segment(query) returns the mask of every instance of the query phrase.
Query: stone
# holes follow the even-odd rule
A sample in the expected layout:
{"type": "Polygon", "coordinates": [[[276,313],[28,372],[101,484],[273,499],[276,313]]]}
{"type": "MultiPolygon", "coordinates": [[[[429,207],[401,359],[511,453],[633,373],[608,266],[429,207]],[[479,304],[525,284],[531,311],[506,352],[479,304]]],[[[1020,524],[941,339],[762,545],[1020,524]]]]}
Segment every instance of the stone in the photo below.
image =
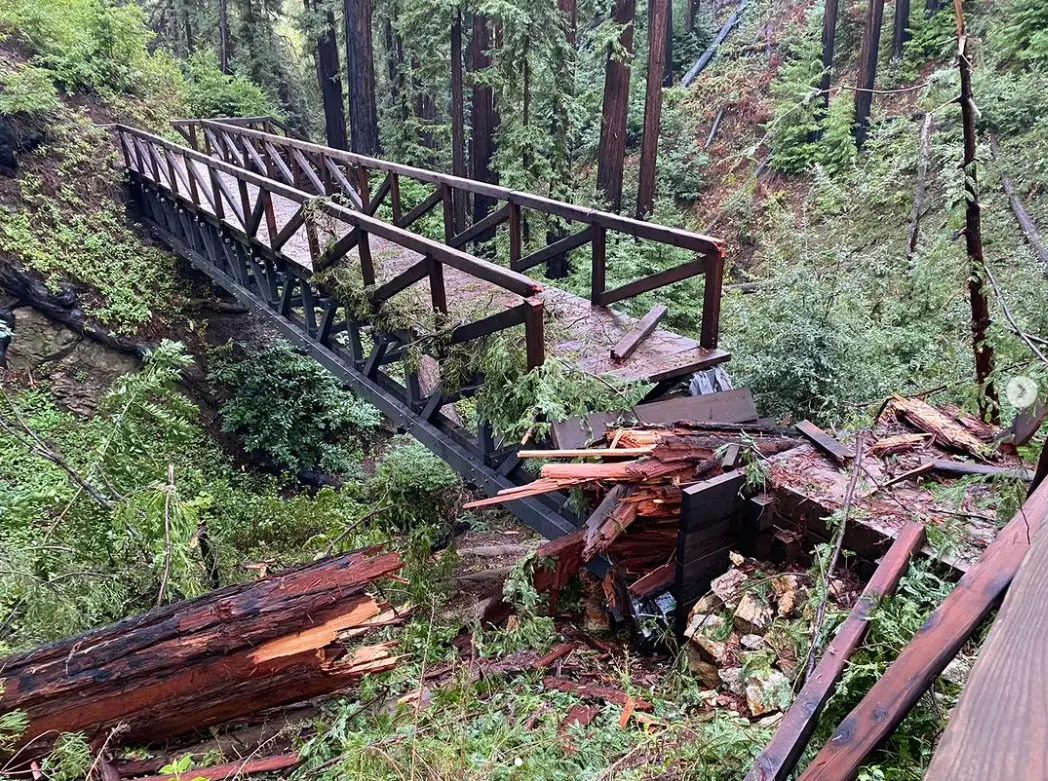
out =
{"type": "Polygon", "coordinates": [[[740,637],[740,645],[745,649],[752,651],[762,650],[765,645],[764,639],[761,635],[753,634],[745,634],[740,637]]]}
{"type": "Polygon", "coordinates": [[[732,610],[738,603],[741,597],[743,583],[747,580],[747,576],[739,570],[733,569],[715,579],[711,583],[711,592],[732,610]]]}
{"type": "Polygon", "coordinates": [[[697,646],[707,659],[717,664],[722,664],[727,657],[727,652],[728,648],[727,643],[713,639],[705,635],[699,634],[692,638],[691,642],[697,646]]]}
{"type": "Polygon", "coordinates": [[[726,689],[733,694],[741,696],[744,694],[746,688],[742,667],[721,668],[718,672],[720,679],[726,689]]]}
{"type": "Polygon", "coordinates": [[[734,625],[742,634],[758,634],[763,635],[771,625],[773,618],[772,610],[762,599],[752,592],[747,592],[742,597],[734,614],[734,625]]]}
{"type": "Polygon", "coordinates": [[[103,396],[121,376],[137,371],[140,365],[137,359],[90,339],[84,339],[65,357],[56,362],[51,372],[52,390],[56,398],[69,409],[83,415],[93,414],[103,396]]]}
{"type": "Polygon", "coordinates": [[[701,686],[707,689],[716,689],[720,684],[717,666],[705,660],[699,650],[689,643],[685,647],[689,668],[701,686]]]}
{"type": "Polygon", "coordinates": [[[713,593],[702,596],[693,607],[691,613],[698,613],[707,614],[714,613],[722,607],[722,601],[713,593]]]}
{"type": "Polygon", "coordinates": [[[14,371],[35,372],[46,363],[54,362],[67,356],[83,339],[80,335],[62,325],[56,323],[30,307],[21,307],[13,310],[14,320],[13,335],[6,354],[9,368],[14,371]]]}
{"type": "Polygon", "coordinates": [[[777,612],[780,617],[790,617],[795,613],[797,606],[797,592],[790,591],[783,594],[778,598],[777,607],[777,612]]]}
{"type": "Polygon", "coordinates": [[[748,706],[753,716],[760,716],[778,711],[782,711],[789,707],[792,696],[792,688],[789,680],[784,674],[777,670],[771,669],[752,673],[748,678],[745,685],[745,694],[748,706]]]}
{"type": "Polygon", "coordinates": [[[690,638],[699,633],[708,635],[723,628],[725,621],[721,616],[714,614],[710,614],[700,613],[693,610],[689,618],[688,624],[684,632],[685,636],[690,638]]]}
{"type": "Polygon", "coordinates": [[[727,644],[723,641],[714,638],[717,634],[722,634],[726,624],[725,619],[715,614],[693,614],[684,633],[700,650],[704,655],[706,659],[720,665],[726,657],[727,649],[727,644]]]}
{"type": "Polygon", "coordinates": [[[735,551],[729,551],[729,558],[732,564],[736,567],[742,566],[746,559],[739,553],[735,551]]]}

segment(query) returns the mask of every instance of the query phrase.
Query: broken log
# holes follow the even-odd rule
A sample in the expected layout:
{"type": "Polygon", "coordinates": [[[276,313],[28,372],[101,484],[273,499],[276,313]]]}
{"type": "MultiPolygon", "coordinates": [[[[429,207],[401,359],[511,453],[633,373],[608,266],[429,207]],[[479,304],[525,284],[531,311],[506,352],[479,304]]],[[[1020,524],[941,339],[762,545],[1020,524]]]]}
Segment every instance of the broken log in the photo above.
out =
{"type": "Polygon", "coordinates": [[[1033,480],[1033,473],[1025,469],[1000,467],[984,464],[977,464],[961,462],[944,459],[934,459],[930,462],[932,471],[959,476],[973,476],[1007,477],[1019,479],[1029,482],[1033,480]]]}
{"type": "Polygon", "coordinates": [[[901,420],[920,430],[933,435],[934,439],[940,444],[972,455],[978,458],[985,458],[991,449],[988,443],[982,440],[971,431],[974,422],[967,427],[962,420],[953,419],[921,399],[894,396],[887,406],[901,420]]]}
{"type": "Polygon", "coordinates": [[[864,589],[859,599],[827,648],[823,656],[780,723],[776,733],[746,777],[744,781],[785,781],[798,762],[814,730],[823,707],[831,695],[850,657],[865,636],[870,613],[879,603],[881,598],[894,592],[907,569],[911,558],[924,545],[925,535],[923,524],[911,523],[901,530],[864,589]]]}
{"type": "MultiPolygon", "coordinates": [[[[1002,171],[1001,176],[1002,186],[1025,239],[1043,266],[1044,274],[1048,277],[1048,250],[1036,225],[1023,205],[1010,179],[1002,171]]],[[[999,163],[998,159],[1000,150],[995,136],[991,136],[991,150],[994,161],[999,163]]]]}
{"type": "Polygon", "coordinates": [[[37,649],[0,659],[4,682],[0,712],[24,711],[29,724],[20,738],[20,761],[27,761],[47,750],[50,736],[65,732],[81,731],[89,738],[104,735],[120,723],[128,726],[119,739],[124,742],[154,742],[266,709],[346,688],[369,672],[391,669],[397,662],[390,643],[358,647],[346,646],[345,634],[366,631],[398,619],[388,605],[365,592],[374,581],[395,574],[401,567],[400,555],[371,548],[324,560],[257,581],[234,585],[197,599],[174,604],[37,649]]]}
{"type": "Polygon", "coordinates": [[[705,69],[716,53],[719,47],[738,23],[749,0],[742,0],[718,33],[715,39],[686,74],[682,77],[681,84],[686,87],[690,85],[699,74],[705,69]]]}
{"type": "Polygon", "coordinates": [[[1048,517],[1048,482],[1038,487],[942,603],[929,617],[913,639],[862,700],[841,723],[801,777],[799,781],[842,781],[853,778],[867,757],[896,727],[982,623],[1011,583],[1034,539],[1048,517]]]}
{"type": "Polygon", "coordinates": [[[653,307],[611,350],[612,359],[618,361],[624,361],[630,357],[640,345],[652,332],[668,311],[666,306],[660,304],[653,307]]]}

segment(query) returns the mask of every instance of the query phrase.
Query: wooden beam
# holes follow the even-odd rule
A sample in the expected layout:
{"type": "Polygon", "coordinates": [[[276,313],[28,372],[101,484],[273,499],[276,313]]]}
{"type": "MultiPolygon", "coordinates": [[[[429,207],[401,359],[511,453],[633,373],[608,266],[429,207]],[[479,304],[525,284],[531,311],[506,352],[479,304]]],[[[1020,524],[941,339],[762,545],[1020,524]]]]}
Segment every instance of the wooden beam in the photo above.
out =
{"type": "Polygon", "coordinates": [[[589,243],[594,238],[595,228],[588,226],[578,232],[556,241],[537,251],[521,258],[511,267],[518,271],[524,271],[532,267],[589,243]]]}
{"type": "Polygon", "coordinates": [[[397,226],[401,228],[406,228],[412,224],[437,205],[443,201],[443,193],[442,189],[438,187],[433,193],[410,210],[401,220],[397,222],[397,226]]]}
{"type": "Polygon", "coordinates": [[[941,604],[930,616],[911,642],[876,682],[866,696],[843,721],[801,777],[799,781],[842,781],[853,778],[868,756],[896,727],[986,618],[1010,584],[1048,515],[1048,482],[1038,487],[941,604]]]}
{"type": "Polygon", "coordinates": [[[668,310],[666,306],[660,304],[653,307],[611,350],[611,356],[614,360],[623,361],[630,357],[640,345],[652,332],[668,310]]]}
{"type": "Polygon", "coordinates": [[[626,284],[612,290],[601,293],[599,297],[599,304],[607,306],[618,301],[638,295],[703,273],[706,269],[706,263],[704,257],[700,257],[695,260],[680,265],[642,278],[626,284]]]}
{"type": "Polygon", "coordinates": [[[509,203],[501,207],[467,229],[454,236],[448,243],[449,246],[458,248],[496,227],[509,218],[509,203]]]}
{"type": "Polygon", "coordinates": [[[796,424],[797,430],[816,446],[821,451],[842,466],[846,465],[850,459],[854,459],[854,450],[848,448],[813,423],[804,419],[796,424]]]}
{"type": "Polygon", "coordinates": [[[883,597],[894,593],[912,558],[924,544],[925,532],[922,524],[913,522],[901,529],[846,619],[843,623],[777,728],[776,733],[746,777],[744,781],[785,781],[797,764],[814,730],[823,707],[831,695],[851,655],[859,645],[866,633],[870,614],[883,597]]]}

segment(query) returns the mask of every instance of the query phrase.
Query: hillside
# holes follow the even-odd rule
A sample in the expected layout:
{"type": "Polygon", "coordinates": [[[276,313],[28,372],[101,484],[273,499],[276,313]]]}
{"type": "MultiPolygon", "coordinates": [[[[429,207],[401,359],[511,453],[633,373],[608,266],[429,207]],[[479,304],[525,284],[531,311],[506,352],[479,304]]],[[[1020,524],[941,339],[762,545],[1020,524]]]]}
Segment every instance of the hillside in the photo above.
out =
{"type": "MultiPolygon", "coordinates": [[[[348,0],[341,2],[14,0],[0,10],[0,656],[12,663],[58,647],[83,677],[93,661],[77,634],[122,632],[230,595],[263,593],[290,568],[398,554],[397,564],[357,583],[368,618],[286,609],[284,635],[232,609],[199,659],[225,667],[252,705],[170,733],[140,723],[48,732],[26,745],[42,706],[0,671],[0,779],[263,777],[301,779],[743,778],[768,743],[895,536],[911,521],[925,526],[895,595],[879,601],[798,765],[802,771],[972,567],[1044,477],[1048,259],[1036,227],[1048,226],[1047,1],[1011,0],[963,5],[974,121],[965,136],[956,8],[913,6],[906,27],[895,23],[904,1],[846,0],[838,6],[832,69],[823,68],[824,2],[729,2],[348,0]],[[339,378],[162,240],[113,132],[120,123],[185,146],[173,119],[272,117],[293,137],[717,238],[726,250],[718,345],[732,354],[723,368],[759,412],[711,433],[683,417],[593,433],[580,448],[633,447],[640,466],[665,465],[658,477],[577,478],[624,462],[597,453],[501,462],[520,484],[561,474],[564,507],[584,522],[629,493],[645,508],[603,524],[615,572],[595,577],[563,541],[544,544],[473,475],[460,473],[339,378]],[[779,506],[775,528],[721,545],[701,597],[681,601],[687,637],[654,591],[629,603],[613,588],[675,564],[682,489],[711,477],[737,479],[729,504],[789,494],[820,505],[821,516],[779,506]],[[303,694],[277,697],[237,655],[238,634],[258,631],[243,659],[350,667],[343,685],[326,687],[303,669],[264,673],[303,694]],[[962,428],[962,444],[896,410],[913,398],[962,428]],[[868,15],[882,8],[872,88],[860,88],[870,63],[868,15]],[[737,13],[709,63],[687,87],[679,81],[737,13]],[[797,428],[806,419],[832,438],[829,454],[797,428]],[[929,459],[961,460],[968,471],[932,475],[929,459]],[[869,118],[856,117],[857,95],[871,98],[869,118]],[[973,218],[983,259],[972,258],[973,218]]],[[[546,312],[546,363],[535,369],[524,335],[509,331],[457,347],[451,335],[464,324],[422,295],[379,306],[356,280],[360,248],[317,279],[348,321],[363,312],[365,358],[386,333],[410,334],[390,375],[454,393],[430,409],[499,446],[480,460],[496,472],[504,450],[555,447],[556,423],[593,412],[632,410],[657,384],[586,373],[552,349],[576,337],[560,312],[546,312]]],[[[991,624],[974,622],[958,654],[857,774],[861,780],[923,779],[991,624]]],[[[659,327],[700,342],[707,282],[695,276],[617,302],[602,323],[668,307],[659,327]]],[[[552,211],[510,218],[462,250],[487,261],[537,252],[581,227],[552,211]]],[[[679,247],[608,232],[606,290],[693,258],[679,247]]],[[[475,196],[462,205],[438,189],[432,210],[409,229],[437,244],[500,207],[475,196]]],[[[526,276],[589,301],[594,282],[588,242],[526,276]]],[[[373,250],[379,268],[416,262],[386,239],[373,250]]],[[[424,204],[431,189],[402,176],[403,213],[424,204]]],[[[285,291],[287,312],[306,317],[306,294],[285,291]]],[[[391,195],[373,219],[396,222],[391,195]]],[[[668,389],[694,404],[685,376],[668,389]]],[[[274,240],[259,194],[256,223],[274,240]]],[[[607,354],[599,338],[574,350],[607,354]]]]}

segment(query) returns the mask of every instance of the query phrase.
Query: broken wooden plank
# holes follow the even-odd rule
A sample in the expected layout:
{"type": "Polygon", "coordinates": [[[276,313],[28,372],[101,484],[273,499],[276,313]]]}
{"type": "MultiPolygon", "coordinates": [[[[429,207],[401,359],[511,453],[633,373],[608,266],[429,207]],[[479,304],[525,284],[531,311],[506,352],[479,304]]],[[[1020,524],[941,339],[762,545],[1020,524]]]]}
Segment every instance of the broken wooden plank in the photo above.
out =
{"type": "Polygon", "coordinates": [[[273,773],[291,768],[299,764],[301,760],[298,753],[294,753],[243,760],[201,768],[195,768],[178,773],[141,777],[136,781],[179,781],[183,779],[202,779],[206,781],[223,781],[247,775],[266,773],[273,773]]]}
{"type": "Polygon", "coordinates": [[[908,567],[911,557],[924,545],[925,535],[923,524],[911,523],[901,529],[892,546],[882,560],[847,618],[842,624],[817,665],[780,723],[774,736],[747,775],[744,781],[785,781],[797,764],[814,730],[823,707],[831,695],[851,655],[859,645],[867,630],[869,615],[883,597],[893,594],[908,567]]]}
{"type": "Polygon", "coordinates": [[[616,540],[638,517],[638,504],[628,500],[631,493],[637,491],[638,487],[632,487],[623,492],[621,501],[614,504],[606,515],[599,519],[592,529],[587,523],[587,534],[582,556],[584,562],[589,562],[598,555],[606,552],[616,540]]]}
{"type": "Polygon", "coordinates": [[[1048,482],[1038,487],[941,604],[929,617],[911,642],[878,680],[864,698],[841,723],[801,777],[799,781],[842,781],[853,778],[868,756],[896,727],[982,623],[1007,588],[1048,516],[1048,482]]]}
{"type": "Polygon", "coordinates": [[[628,588],[629,594],[638,599],[644,599],[669,589],[676,580],[676,561],[671,561],[652,570],[632,583],[628,588]]]}
{"type": "Polygon", "coordinates": [[[816,447],[842,466],[846,465],[850,459],[854,458],[854,451],[848,448],[813,423],[804,419],[796,424],[797,430],[813,443],[816,447]]]}
{"type": "Polygon", "coordinates": [[[596,555],[596,549],[600,539],[602,527],[618,506],[620,501],[627,490],[626,486],[622,484],[615,484],[606,494],[600,503],[587,520],[585,527],[585,539],[583,551],[583,559],[587,561],[587,553],[590,560],[596,555]]]}
{"type": "Polygon", "coordinates": [[[880,438],[871,445],[868,452],[872,455],[880,457],[906,452],[922,447],[928,444],[932,436],[928,434],[899,434],[880,438]]]}
{"type": "Polygon", "coordinates": [[[551,450],[519,450],[516,455],[520,458],[543,458],[554,459],[577,458],[603,458],[607,457],[630,458],[635,458],[648,455],[655,449],[655,445],[643,447],[631,448],[606,448],[551,450]]]}
{"type": "Polygon", "coordinates": [[[612,360],[621,361],[628,359],[652,332],[668,311],[666,306],[660,304],[653,307],[611,350],[612,360]]]}
{"type": "Polygon", "coordinates": [[[930,764],[924,781],[980,781],[997,778],[1043,778],[1048,764],[1048,722],[1044,717],[1044,677],[1048,662],[1044,640],[1048,625],[1048,582],[1043,575],[1048,569],[1048,537],[1042,531],[1035,539],[1008,592],[964,688],[930,764]]]}
{"type": "Polygon", "coordinates": [[[1020,479],[1029,482],[1033,480],[1033,472],[1022,468],[997,467],[992,465],[962,462],[945,459],[935,459],[930,462],[932,471],[959,476],[973,476],[1008,477],[1020,479]]]}
{"type": "Polygon", "coordinates": [[[390,643],[347,649],[341,637],[348,630],[382,618],[387,607],[366,592],[372,581],[392,575],[401,568],[400,555],[369,549],[327,559],[254,582],[234,585],[197,599],[181,602],[24,653],[0,659],[4,680],[0,711],[22,710],[29,724],[20,738],[24,759],[47,750],[51,737],[62,732],[82,731],[89,739],[123,723],[129,727],[119,735],[123,742],[154,742],[250,713],[345,688],[368,672],[392,668],[397,662],[390,643]]]}

